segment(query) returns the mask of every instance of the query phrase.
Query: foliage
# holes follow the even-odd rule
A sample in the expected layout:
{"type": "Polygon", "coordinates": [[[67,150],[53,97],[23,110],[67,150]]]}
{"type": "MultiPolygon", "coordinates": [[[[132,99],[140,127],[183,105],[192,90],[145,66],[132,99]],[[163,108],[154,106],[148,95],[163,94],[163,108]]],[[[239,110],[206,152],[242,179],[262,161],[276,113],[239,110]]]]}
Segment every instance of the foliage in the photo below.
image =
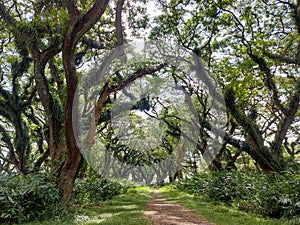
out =
{"type": "Polygon", "coordinates": [[[249,198],[249,202],[253,205],[254,209],[260,213],[272,217],[294,219],[292,220],[300,222],[300,176],[298,175],[287,173],[283,175],[274,174],[271,176],[262,176],[262,178],[256,180],[256,186],[253,192],[253,197],[249,198]]]}
{"type": "Polygon", "coordinates": [[[80,152],[74,138],[72,123],[73,114],[72,107],[77,84],[83,65],[86,69],[88,62],[95,61],[94,56],[103,55],[124,42],[125,28],[133,36],[138,35],[135,31],[146,28],[148,19],[145,13],[146,8],[145,1],[137,0],[133,3],[129,1],[99,1],[30,1],[26,0],[21,2],[17,1],[0,1],[0,50],[1,54],[0,65],[0,171],[21,173],[25,175],[37,171],[49,171],[55,176],[63,195],[64,201],[70,200],[73,185],[81,159],[80,152]],[[122,21],[122,15],[126,17],[127,21],[122,21]]]}
{"type": "Polygon", "coordinates": [[[118,182],[110,180],[106,178],[89,177],[87,178],[78,179],[75,181],[74,190],[74,199],[75,203],[83,205],[95,204],[99,204],[102,202],[113,198],[114,196],[126,193],[130,185],[125,184],[122,184],[118,182]]]}
{"type": "Polygon", "coordinates": [[[182,180],[177,183],[177,187],[181,190],[186,191],[191,194],[205,196],[211,200],[225,202],[245,211],[259,213],[265,216],[277,218],[289,219],[295,221],[300,221],[300,203],[299,199],[300,187],[300,175],[287,172],[283,174],[268,174],[270,175],[252,173],[248,174],[237,172],[238,171],[230,172],[223,171],[206,174],[196,174],[193,178],[182,180]]]}
{"type": "Polygon", "coordinates": [[[241,199],[245,197],[245,196],[249,194],[244,186],[243,180],[244,178],[241,173],[214,172],[209,174],[196,174],[191,179],[181,180],[178,184],[179,189],[186,190],[192,194],[201,195],[205,194],[209,198],[216,201],[222,201],[226,203],[232,202],[235,199],[241,199]]]}
{"type": "Polygon", "coordinates": [[[194,0],[188,1],[181,1],[161,1],[162,12],[156,19],[150,37],[156,40],[167,40],[178,44],[188,49],[206,61],[210,72],[223,88],[225,93],[229,90],[233,93],[231,101],[226,101],[230,121],[226,129],[226,145],[219,155],[217,161],[225,160],[224,165],[213,165],[219,169],[224,168],[229,164],[235,164],[240,156],[241,151],[246,152],[264,172],[276,171],[280,172],[285,169],[285,158],[288,154],[292,157],[299,153],[299,135],[297,122],[299,115],[299,63],[298,59],[299,49],[300,22],[299,17],[299,4],[294,1],[273,1],[269,0],[241,1],[198,1],[194,0]]]}
{"type": "Polygon", "coordinates": [[[276,219],[263,217],[263,216],[252,213],[246,213],[239,210],[233,208],[227,204],[216,204],[202,196],[194,196],[178,190],[170,186],[166,186],[160,189],[160,196],[168,201],[170,201],[178,203],[193,211],[194,213],[198,214],[214,224],[223,225],[241,225],[239,224],[248,225],[285,225],[289,222],[276,219]]]}
{"type": "Polygon", "coordinates": [[[114,225],[119,224],[142,225],[147,225],[151,223],[142,217],[143,213],[141,210],[151,199],[149,196],[149,188],[143,187],[139,187],[128,190],[127,194],[117,196],[110,200],[103,202],[100,207],[95,206],[86,208],[79,210],[75,219],[78,224],[93,224],[114,225]]]}
{"type": "Polygon", "coordinates": [[[55,186],[47,177],[41,174],[36,174],[34,175],[23,176],[13,175],[0,175],[0,222],[21,222],[26,221],[39,220],[47,218],[54,218],[59,216],[63,211],[63,207],[60,203],[60,194],[59,190],[55,186]]]}
{"type": "Polygon", "coordinates": [[[49,219],[41,221],[35,221],[27,223],[21,223],[27,225],[55,225],[59,224],[61,225],[90,224],[113,225],[125,224],[134,225],[148,225],[152,223],[142,218],[143,213],[141,210],[145,205],[151,201],[149,194],[150,188],[148,187],[136,187],[130,189],[127,193],[117,196],[110,200],[103,202],[100,207],[95,205],[82,208],[76,206],[68,209],[68,214],[62,218],[58,220],[49,219]]]}
{"type": "MultiPolygon", "coordinates": [[[[72,125],[74,96],[78,80],[90,63],[97,60],[97,56],[104,57],[104,53],[123,43],[133,35],[142,36],[138,33],[146,27],[148,19],[145,13],[147,7],[146,0],[123,1],[100,0],[94,1],[1,1],[0,7],[0,170],[7,173],[16,172],[26,175],[36,171],[51,171],[60,185],[65,200],[70,200],[72,185],[78,170],[81,157],[72,125]],[[122,11],[127,21],[117,20],[122,11]],[[118,13],[117,6],[125,3],[124,7],[118,13]]],[[[214,80],[218,81],[224,90],[228,113],[228,123],[222,129],[225,138],[222,142],[222,148],[210,168],[217,170],[230,167],[237,168],[241,158],[246,152],[254,164],[264,172],[281,172],[292,165],[288,163],[287,156],[295,163],[300,154],[299,111],[300,97],[300,4],[295,1],[248,0],[244,1],[223,0],[219,1],[197,0],[181,1],[175,0],[165,1],[156,1],[156,6],[161,9],[160,14],[154,21],[150,37],[155,40],[163,39],[175,46],[180,45],[205,60],[214,80]]],[[[202,177],[203,183],[193,189],[204,192],[208,197],[226,202],[240,201],[239,207],[259,211],[265,215],[292,218],[299,210],[297,196],[288,190],[296,185],[277,177],[277,186],[262,175],[254,181],[239,174],[231,175],[220,173],[215,173],[202,177]],[[270,188],[256,192],[262,186],[270,188]]],[[[109,146],[124,161],[131,162],[134,157],[138,163],[158,162],[164,159],[177,143],[178,137],[182,135],[176,113],[172,114],[157,115],[155,116],[169,126],[168,135],[152,155],[141,154],[142,151],[132,151],[118,142],[114,145],[106,136],[110,135],[107,121],[102,121],[97,128],[105,146],[109,146]]],[[[194,101],[200,121],[200,140],[192,160],[194,172],[200,162],[201,156],[209,143],[206,138],[211,135],[211,118],[216,118],[202,91],[188,75],[177,74],[172,70],[173,79],[194,101]]],[[[108,184],[99,184],[94,180],[79,182],[86,190],[77,193],[77,197],[84,201],[91,200],[97,189],[107,192],[96,201],[105,200],[119,192],[119,188],[105,189],[108,184]]],[[[131,71],[120,76],[119,71],[113,75],[113,85],[120,84],[141,69],[139,63],[133,62],[131,71]]],[[[132,110],[150,109],[151,102],[143,99],[132,110]]],[[[107,101],[100,107],[109,108],[110,102],[117,95],[112,91],[108,96],[102,95],[107,101]]],[[[132,116],[139,126],[134,126],[129,131],[133,133],[139,129],[141,118],[132,116]]],[[[151,133],[160,133],[153,129],[148,132],[142,128],[140,133],[143,138],[151,133]]],[[[152,105],[158,105],[162,96],[153,97],[152,105]]],[[[167,103],[159,106],[170,112],[167,103]]],[[[159,83],[159,79],[154,79],[152,85],[159,83]]],[[[150,182],[156,174],[150,174],[149,178],[150,182]]],[[[153,63],[147,61],[147,67],[153,63]]]]}

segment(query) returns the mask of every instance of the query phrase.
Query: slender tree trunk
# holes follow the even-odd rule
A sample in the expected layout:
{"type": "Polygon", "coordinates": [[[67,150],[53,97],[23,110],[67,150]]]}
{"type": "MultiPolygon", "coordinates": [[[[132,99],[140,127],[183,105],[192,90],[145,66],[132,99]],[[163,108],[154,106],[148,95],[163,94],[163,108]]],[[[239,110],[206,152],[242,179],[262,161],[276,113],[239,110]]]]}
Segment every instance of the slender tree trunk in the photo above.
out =
{"type": "Polygon", "coordinates": [[[63,166],[61,173],[61,189],[63,193],[63,199],[68,202],[72,196],[72,191],[75,179],[76,174],[81,160],[81,154],[78,145],[77,145],[72,123],[73,111],[74,100],[77,86],[77,79],[75,61],[75,54],[74,56],[75,48],[75,44],[73,43],[71,38],[72,32],[68,32],[64,43],[63,54],[63,60],[67,85],[67,94],[66,99],[64,121],[67,150],[66,160],[63,166]]]}
{"type": "Polygon", "coordinates": [[[66,159],[59,177],[64,200],[69,201],[72,196],[72,191],[77,171],[79,167],[82,157],[78,146],[76,140],[72,122],[74,101],[77,85],[77,78],[75,62],[75,50],[78,42],[83,35],[91,29],[104,13],[109,2],[109,0],[96,0],[94,4],[86,14],[80,16],[80,12],[76,5],[75,1],[62,0],[62,4],[68,10],[69,16],[69,24],[68,29],[65,35],[62,54],[67,87],[67,92],[66,96],[64,124],[65,128],[65,134],[67,149],[66,159]]]}

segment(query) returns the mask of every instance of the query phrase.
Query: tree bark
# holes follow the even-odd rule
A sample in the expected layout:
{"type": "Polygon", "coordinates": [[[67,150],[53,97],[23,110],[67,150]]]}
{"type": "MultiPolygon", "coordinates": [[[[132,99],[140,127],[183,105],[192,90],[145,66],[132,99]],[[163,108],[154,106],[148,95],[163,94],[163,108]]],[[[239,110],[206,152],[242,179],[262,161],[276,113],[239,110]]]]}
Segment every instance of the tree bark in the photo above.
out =
{"type": "Polygon", "coordinates": [[[238,124],[242,126],[246,133],[246,138],[247,142],[245,144],[247,145],[244,149],[258,164],[263,171],[267,173],[272,172],[280,172],[282,169],[282,165],[273,157],[264,144],[261,132],[256,124],[252,120],[239,110],[234,101],[234,93],[232,89],[228,89],[225,94],[225,98],[226,106],[233,116],[238,123],[238,124]]]}
{"type": "Polygon", "coordinates": [[[90,10],[79,19],[79,11],[76,6],[75,1],[70,1],[64,0],[63,5],[67,8],[69,15],[69,25],[64,40],[62,55],[67,87],[66,101],[65,106],[65,115],[64,120],[66,144],[67,146],[67,153],[66,160],[62,168],[61,174],[59,176],[60,183],[64,201],[69,201],[72,196],[72,191],[75,180],[75,177],[82,157],[78,146],[76,140],[72,122],[73,116],[73,109],[74,101],[77,85],[77,78],[75,60],[75,52],[76,46],[81,37],[92,28],[92,27],[100,18],[103,14],[110,0],[96,0],[96,1],[90,10]]]}

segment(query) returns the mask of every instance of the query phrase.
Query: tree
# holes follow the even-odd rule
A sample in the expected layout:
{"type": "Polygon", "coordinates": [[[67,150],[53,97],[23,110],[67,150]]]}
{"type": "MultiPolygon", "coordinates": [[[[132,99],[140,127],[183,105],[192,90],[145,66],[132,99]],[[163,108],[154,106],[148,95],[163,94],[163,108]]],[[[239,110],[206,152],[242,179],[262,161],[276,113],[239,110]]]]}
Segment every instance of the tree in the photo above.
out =
{"type": "MultiPolygon", "coordinates": [[[[83,159],[75,135],[72,121],[74,117],[74,100],[79,81],[84,75],[86,62],[93,62],[99,55],[102,57],[116,47],[121,46],[147,24],[147,16],[137,23],[137,19],[145,10],[145,1],[104,0],[70,1],[52,1],[0,2],[0,43],[1,47],[0,96],[1,167],[8,172],[15,170],[25,175],[34,171],[41,170],[51,171],[54,175],[66,201],[70,200],[76,175],[83,159]],[[125,31],[128,26],[130,30],[130,34],[125,31]]],[[[299,123],[300,79],[297,75],[299,71],[299,44],[300,26],[299,1],[267,1],[263,0],[249,1],[199,1],[159,0],[162,12],[156,19],[150,38],[167,40],[188,50],[207,62],[210,73],[202,73],[205,82],[217,81],[223,89],[228,113],[228,121],[221,149],[212,162],[211,169],[233,168],[240,157],[247,153],[261,170],[267,172],[284,170],[288,160],[294,160],[299,152],[299,123]]],[[[209,143],[208,138],[212,136],[212,120],[216,116],[211,104],[201,88],[188,74],[175,70],[167,62],[156,59],[142,64],[136,63],[126,67],[127,71],[114,71],[97,94],[94,117],[85,140],[87,144],[92,143],[94,135],[104,126],[108,130],[110,104],[116,100],[117,93],[135,81],[150,75],[163,73],[189,97],[196,109],[200,121],[198,147],[193,153],[193,160],[204,154],[209,143]]],[[[166,151],[172,152],[179,135],[184,135],[179,128],[179,119],[175,110],[169,108],[167,103],[162,103],[153,97],[137,103],[131,110],[150,109],[157,103],[166,111],[150,114],[168,126],[168,134],[159,148],[147,155],[140,155],[122,145],[119,140],[108,141],[108,149],[114,144],[114,151],[122,158],[133,155],[144,158],[139,162],[152,163],[164,157],[166,151]]],[[[215,90],[208,90],[218,102],[214,105],[222,108],[221,96],[215,90]]],[[[145,171],[141,170],[136,175],[149,180],[153,175],[146,176],[145,171]]],[[[122,58],[125,49],[120,48],[109,56],[116,54],[122,58]]],[[[157,174],[163,178],[162,172],[158,170],[157,174]]],[[[198,169],[195,161],[193,171],[198,169]]],[[[199,59],[195,64],[202,65],[199,59]]]]}
{"type": "MultiPolygon", "coordinates": [[[[276,171],[280,172],[285,168],[288,149],[283,148],[295,142],[294,135],[299,135],[296,130],[299,113],[299,79],[297,75],[299,67],[298,57],[299,53],[299,43],[297,39],[299,35],[299,1],[201,1],[173,1],[160,1],[163,12],[157,19],[157,24],[152,33],[152,38],[169,38],[194,52],[201,57],[206,60],[212,74],[217,76],[219,83],[223,86],[225,98],[230,120],[228,132],[225,136],[224,149],[229,145],[233,146],[237,150],[231,160],[227,161],[228,165],[232,165],[241,154],[241,152],[246,152],[264,172],[276,171]]],[[[216,159],[221,159],[224,151],[221,151],[216,159]]]]}
{"type": "MultiPolygon", "coordinates": [[[[14,80],[17,76],[29,83],[25,92],[29,107],[33,103],[29,101],[34,98],[36,104],[42,104],[45,120],[45,127],[38,123],[38,129],[46,135],[47,146],[42,145],[44,154],[37,163],[41,165],[49,156],[51,160],[50,168],[55,175],[63,193],[63,197],[66,201],[71,198],[72,188],[79,165],[82,158],[74,136],[72,124],[72,109],[74,97],[78,81],[78,67],[89,57],[122,44],[124,32],[122,24],[122,13],[124,9],[124,1],[120,0],[116,2],[108,0],[104,1],[97,0],[93,1],[50,1],[46,2],[34,1],[26,1],[22,3],[4,1],[0,3],[1,24],[10,38],[8,43],[15,42],[14,48],[19,52],[16,56],[22,59],[15,62],[16,74],[12,76],[16,91],[9,92],[3,88],[1,92],[4,100],[8,100],[11,95],[20,95],[20,85],[14,80]],[[24,77],[23,73],[31,73],[30,66],[32,66],[34,83],[31,77],[24,77]],[[27,93],[32,89],[32,96],[27,93]],[[116,29],[113,33],[109,29],[116,29]],[[37,93],[38,99],[36,99],[35,93],[37,93]]],[[[10,149],[10,153],[21,152],[20,157],[28,146],[26,136],[29,127],[19,125],[23,119],[18,115],[23,113],[24,109],[17,109],[18,114],[14,114],[13,118],[5,119],[14,124],[16,133],[16,145],[25,149],[11,149],[10,138],[5,134],[5,130],[1,129],[3,134],[2,139],[10,149]],[[24,127],[19,132],[18,127],[24,127]],[[20,121],[11,121],[16,118],[20,121]]],[[[29,115],[34,120],[36,111],[29,115]]],[[[7,65],[8,56],[2,60],[7,65]]],[[[134,16],[130,20],[135,21],[134,16]]],[[[20,103],[15,101],[14,105],[20,103]]],[[[19,164],[23,163],[21,158],[19,164]]],[[[3,75],[8,76],[8,72],[3,75]]],[[[5,113],[0,114],[5,117],[5,113]]]]}
{"type": "MultiPolygon", "coordinates": [[[[0,110],[2,117],[0,127],[3,141],[8,151],[5,153],[10,157],[7,157],[3,154],[1,158],[6,164],[6,170],[10,171],[10,163],[14,165],[17,171],[23,174],[28,174],[27,160],[28,161],[27,155],[30,154],[31,148],[30,143],[29,132],[27,126],[26,120],[33,120],[30,122],[36,122],[33,113],[29,110],[35,95],[36,90],[30,86],[33,79],[28,73],[30,69],[31,60],[25,48],[19,48],[20,57],[10,56],[9,62],[5,62],[5,66],[1,67],[2,76],[1,81],[2,85],[0,88],[0,110]],[[27,81],[25,84],[21,81],[21,77],[26,77],[27,81]]],[[[10,36],[8,32],[3,28],[4,35],[10,36]]],[[[8,54],[3,47],[2,50],[3,55],[8,54]]],[[[9,44],[4,40],[2,44],[9,44]]],[[[14,44],[17,45],[18,41],[14,44]]]]}

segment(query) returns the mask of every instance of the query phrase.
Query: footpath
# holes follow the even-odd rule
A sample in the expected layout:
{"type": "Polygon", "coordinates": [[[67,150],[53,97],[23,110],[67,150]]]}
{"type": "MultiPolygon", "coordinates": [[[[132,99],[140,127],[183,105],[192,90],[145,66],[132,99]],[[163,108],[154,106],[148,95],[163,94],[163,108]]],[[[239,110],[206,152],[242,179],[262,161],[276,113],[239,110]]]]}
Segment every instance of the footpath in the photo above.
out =
{"type": "Polygon", "coordinates": [[[213,225],[215,224],[209,222],[200,216],[194,214],[189,210],[178,204],[168,202],[158,196],[158,192],[157,190],[154,194],[153,200],[148,205],[143,208],[144,214],[144,218],[152,221],[154,225],[213,225]]]}

